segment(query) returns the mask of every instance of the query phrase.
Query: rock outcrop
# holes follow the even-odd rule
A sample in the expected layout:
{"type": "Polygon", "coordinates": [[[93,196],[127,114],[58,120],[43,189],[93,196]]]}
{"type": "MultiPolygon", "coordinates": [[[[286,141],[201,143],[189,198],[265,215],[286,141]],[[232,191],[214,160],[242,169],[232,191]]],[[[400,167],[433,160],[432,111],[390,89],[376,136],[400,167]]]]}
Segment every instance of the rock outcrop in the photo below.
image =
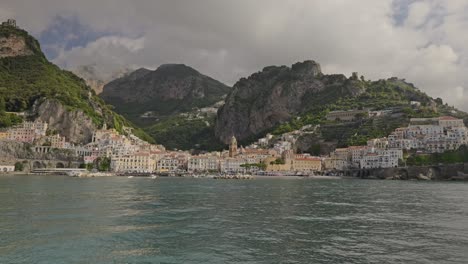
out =
{"type": "Polygon", "coordinates": [[[49,129],[53,131],[57,132],[66,137],[67,141],[74,143],[87,143],[91,141],[93,132],[97,129],[96,125],[92,122],[91,118],[82,111],[78,109],[70,109],[66,107],[57,100],[46,99],[37,101],[29,112],[29,116],[36,120],[46,122],[49,124],[49,129]]]}
{"type": "Polygon", "coordinates": [[[8,37],[0,37],[0,58],[11,57],[32,55],[34,53],[28,46],[24,37],[12,35],[8,37]]]}
{"type": "Polygon", "coordinates": [[[216,128],[216,136],[226,144],[233,135],[242,140],[256,135],[274,127],[309,109],[326,89],[340,95],[333,98],[347,95],[354,96],[362,92],[361,87],[353,86],[353,82],[342,75],[323,75],[319,64],[314,61],[305,61],[294,64],[291,68],[284,66],[277,67],[273,66],[265,67],[262,72],[255,73],[247,78],[243,78],[234,85],[233,89],[226,99],[226,103],[218,112],[216,128]]]}

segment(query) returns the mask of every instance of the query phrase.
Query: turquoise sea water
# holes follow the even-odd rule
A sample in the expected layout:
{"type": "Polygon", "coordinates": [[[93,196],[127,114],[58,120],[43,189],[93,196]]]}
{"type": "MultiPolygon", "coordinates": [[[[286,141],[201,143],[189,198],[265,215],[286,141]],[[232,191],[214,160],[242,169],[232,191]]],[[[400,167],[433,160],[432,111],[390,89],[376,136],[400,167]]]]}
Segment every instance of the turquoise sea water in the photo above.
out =
{"type": "Polygon", "coordinates": [[[246,181],[231,181],[200,179],[161,178],[157,180],[142,178],[100,178],[84,179],[54,176],[0,176],[0,263],[255,263],[468,263],[468,183],[340,180],[261,179],[246,181]]]}

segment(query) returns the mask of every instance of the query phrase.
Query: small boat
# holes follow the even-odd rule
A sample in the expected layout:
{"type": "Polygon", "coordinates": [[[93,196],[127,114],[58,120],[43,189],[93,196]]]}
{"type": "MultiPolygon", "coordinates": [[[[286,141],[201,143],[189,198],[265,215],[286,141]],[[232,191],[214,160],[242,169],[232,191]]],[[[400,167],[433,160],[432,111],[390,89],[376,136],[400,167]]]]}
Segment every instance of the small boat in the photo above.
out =
{"type": "Polygon", "coordinates": [[[129,176],[126,178],[130,179],[135,177],[134,176],[129,176]]]}
{"type": "Polygon", "coordinates": [[[152,179],[156,179],[159,177],[157,175],[151,174],[149,178],[152,179]]]}

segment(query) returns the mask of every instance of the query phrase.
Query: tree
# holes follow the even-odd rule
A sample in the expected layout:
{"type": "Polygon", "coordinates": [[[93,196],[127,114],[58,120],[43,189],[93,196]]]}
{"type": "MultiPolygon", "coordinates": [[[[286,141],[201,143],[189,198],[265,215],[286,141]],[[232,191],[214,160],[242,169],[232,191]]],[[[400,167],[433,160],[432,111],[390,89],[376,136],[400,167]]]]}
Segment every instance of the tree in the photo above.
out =
{"type": "Polygon", "coordinates": [[[21,162],[16,162],[14,166],[15,166],[15,171],[23,171],[24,169],[24,164],[21,162]]]}
{"type": "Polygon", "coordinates": [[[1,96],[0,98],[0,115],[6,114],[5,113],[6,109],[6,105],[5,101],[1,96]]]}
{"type": "Polygon", "coordinates": [[[100,171],[108,171],[110,170],[110,166],[111,162],[110,158],[106,157],[105,157],[98,159],[98,164],[97,169],[100,171]]]}
{"type": "Polygon", "coordinates": [[[270,164],[273,165],[281,165],[286,164],[285,160],[281,158],[277,158],[275,161],[271,161],[270,164]]]}
{"type": "Polygon", "coordinates": [[[355,115],[354,118],[357,121],[361,121],[361,122],[368,118],[369,118],[369,113],[365,112],[366,113],[360,113],[355,115]]]}

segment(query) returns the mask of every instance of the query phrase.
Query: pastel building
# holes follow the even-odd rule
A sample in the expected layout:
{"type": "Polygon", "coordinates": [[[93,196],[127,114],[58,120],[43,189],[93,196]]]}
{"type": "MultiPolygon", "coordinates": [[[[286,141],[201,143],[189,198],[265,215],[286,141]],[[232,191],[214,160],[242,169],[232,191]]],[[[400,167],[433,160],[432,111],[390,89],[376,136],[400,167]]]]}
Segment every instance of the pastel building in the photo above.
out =
{"type": "Polygon", "coordinates": [[[215,171],[219,171],[219,164],[220,166],[219,158],[214,156],[194,156],[190,158],[189,158],[187,167],[189,172],[198,172],[215,171]]]}
{"type": "Polygon", "coordinates": [[[238,158],[226,158],[221,160],[220,163],[220,168],[221,172],[226,173],[245,173],[246,169],[246,168],[241,165],[247,164],[247,162],[245,159],[236,157],[238,158]]]}
{"type": "Polygon", "coordinates": [[[306,172],[312,172],[321,171],[322,169],[322,159],[308,155],[295,155],[294,159],[291,160],[291,170],[295,171],[306,172]]]}
{"type": "Polygon", "coordinates": [[[43,122],[35,121],[37,122],[24,122],[20,125],[15,127],[8,130],[8,140],[16,141],[20,142],[33,143],[36,139],[40,139],[42,137],[46,136],[47,129],[48,127],[47,123],[43,122]]]}
{"type": "Polygon", "coordinates": [[[135,154],[118,157],[112,157],[111,162],[111,169],[116,172],[140,173],[151,173],[156,171],[156,161],[153,156],[148,153],[135,153],[135,154]]]}

